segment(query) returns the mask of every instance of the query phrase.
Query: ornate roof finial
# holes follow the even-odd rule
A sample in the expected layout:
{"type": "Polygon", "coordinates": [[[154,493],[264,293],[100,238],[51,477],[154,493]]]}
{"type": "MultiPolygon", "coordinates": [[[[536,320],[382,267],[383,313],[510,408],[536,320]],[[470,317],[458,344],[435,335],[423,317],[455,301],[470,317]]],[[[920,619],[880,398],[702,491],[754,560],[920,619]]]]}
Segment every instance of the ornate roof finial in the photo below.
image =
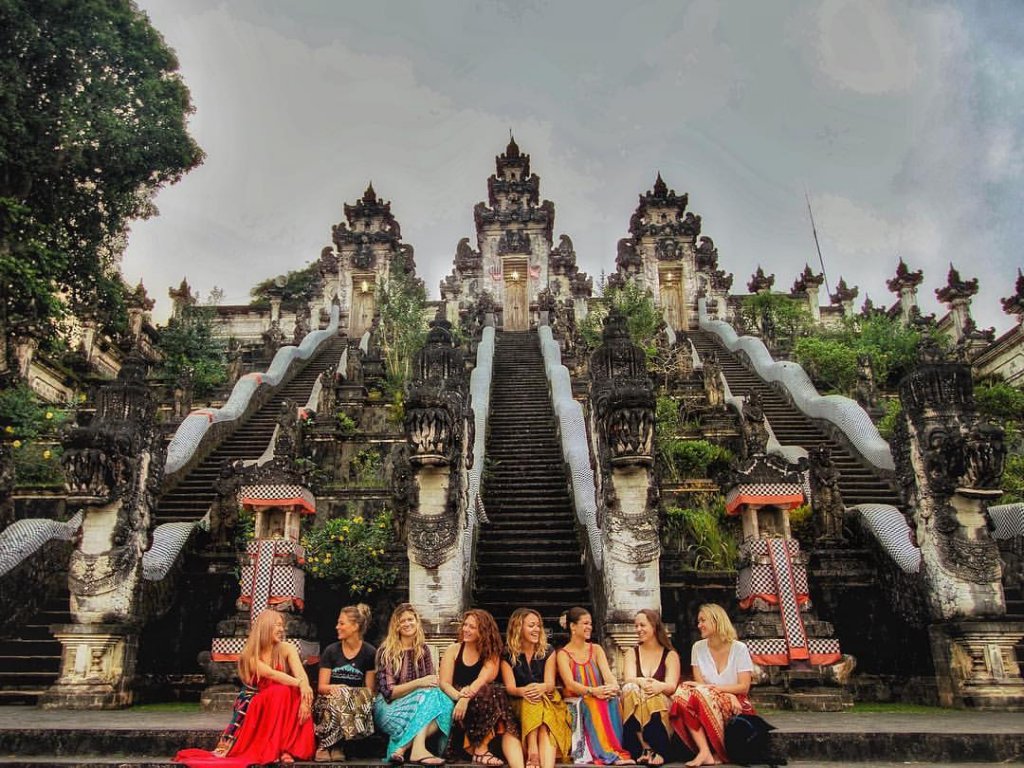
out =
{"type": "Polygon", "coordinates": [[[904,261],[901,256],[898,264],[895,277],[887,281],[887,287],[894,293],[898,293],[905,288],[912,289],[917,287],[923,280],[923,270],[918,270],[912,273],[904,261]]]}
{"type": "Polygon", "coordinates": [[[964,281],[951,262],[947,276],[947,285],[934,291],[936,296],[940,301],[949,304],[958,300],[968,300],[978,292],[979,282],[977,278],[964,281]]]}
{"type": "Polygon", "coordinates": [[[509,130],[510,136],[510,140],[506,150],[506,156],[510,158],[519,157],[520,153],[520,149],[514,139],[511,127],[509,130]]]}
{"type": "Polygon", "coordinates": [[[367,189],[366,189],[362,198],[364,202],[372,203],[377,201],[377,196],[373,187],[371,179],[368,185],[367,189]]]}
{"type": "Polygon", "coordinates": [[[667,194],[668,190],[667,186],[662,177],[659,170],[653,190],[655,195],[659,197],[663,197],[667,194]]]}
{"type": "Polygon", "coordinates": [[[1018,267],[1018,276],[1015,285],[1015,293],[1008,297],[1001,299],[1002,307],[1005,313],[1012,315],[1017,315],[1019,320],[1024,322],[1024,274],[1018,267]]]}

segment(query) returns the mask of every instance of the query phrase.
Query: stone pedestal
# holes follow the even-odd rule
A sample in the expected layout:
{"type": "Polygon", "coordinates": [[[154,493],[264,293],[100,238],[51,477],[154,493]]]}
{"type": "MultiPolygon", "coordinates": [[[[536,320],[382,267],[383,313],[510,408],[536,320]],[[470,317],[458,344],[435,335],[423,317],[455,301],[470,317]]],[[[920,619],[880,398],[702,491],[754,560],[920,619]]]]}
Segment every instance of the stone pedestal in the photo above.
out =
{"type": "Polygon", "coordinates": [[[1024,711],[1024,680],[1015,649],[1024,639],[1024,622],[995,620],[953,622],[931,625],[929,629],[940,706],[984,710],[1024,711]]]}
{"type": "Polygon", "coordinates": [[[757,706],[798,711],[827,712],[843,711],[852,707],[854,703],[853,695],[849,689],[850,677],[856,665],[855,660],[850,655],[843,655],[841,662],[827,666],[785,667],[771,666],[759,667],[756,687],[751,692],[757,706]]]}
{"type": "Polygon", "coordinates": [[[637,637],[634,623],[626,623],[610,622],[603,625],[603,646],[614,674],[621,684],[625,668],[624,663],[625,655],[632,652],[637,643],[637,637]]]}
{"type": "Polygon", "coordinates": [[[460,621],[464,607],[463,593],[464,583],[464,572],[460,551],[435,568],[427,568],[411,560],[409,566],[409,600],[416,608],[425,624],[436,628],[436,632],[445,632],[447,627],[455,625],[460,621]]]}
{"type": "Polygon", "coordinates": [[[62,646],[60,678],[39,698],[39,707],[46,709],[118,709],[130,706],[133,702],[134,694],[132,686],[134,675],[138,643],[137,627],[125,624],[65,624],[52,627],[53,634],[62,646]]]}

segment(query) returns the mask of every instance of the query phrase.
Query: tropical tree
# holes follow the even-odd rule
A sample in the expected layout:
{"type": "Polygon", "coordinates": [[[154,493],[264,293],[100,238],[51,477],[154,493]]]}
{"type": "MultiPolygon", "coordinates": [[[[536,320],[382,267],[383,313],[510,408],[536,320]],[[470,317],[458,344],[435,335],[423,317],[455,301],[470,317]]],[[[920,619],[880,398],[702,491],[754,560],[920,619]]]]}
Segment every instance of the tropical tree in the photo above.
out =
{"type": "Polygon", "coordinates": [[[411,373],[412,358],[425,342],[428,324],[425,318],[426,294],[422,281],[407,273],[393,269],[390,278],[377,282],[376,304],[379,315],[379,324],[377,337],[386,365],[389,389],[393,393],[400,392],[411,373]]]}
{"type": "Polygon", "coordinates": [[[0,0],[0,187],[0,338],[25,329],[44,337],[66,309],[97,312],[106,327],[124,324],[123,289],[115,275],[130,221],[153,214],[152,194],[200,163],[204,154],[186,131],[186,118],[192,111],[188,90],[178,75],[178,61],[146,17],[130,0],[0,0]]]}
{"type": "Polygon", "coordinates": [[[808,335],[797,340],[793,352],[794,356],[815,380],[828,389],[849,393],[856,382],[859,361],[863,356],[869,359],[876,380],[881,387],[892,390],[917,362],[919,349],[926,333],[938,346],[948,346],[948,342],[939,332],[905,324],[899,320],[880,313],[847,319],[838,329],[814,329],[808,335]]]}
{"type": "Polygon", "coordinates": [[[276,278],[269,278],[256,285],[250,292],[252,298],[251,305],[255,307],[269,308],[271,297],[275,295],[281,298],[283,306],[293,308],[303,300],[310,296],[311,288],[318,278],[318,264],[314,262],[299,270],[289,271],[282,279],[276,278]]]}
{"type": "Polygon", "coordinates": [[[811,324],[810,315],[803,303],[782,294],[766,292],[753,294],[744,298],[740,310],[740,317],[747,328],[757,330],[767,346],[772,347],[780,341],[786,342],[791,348],[796,341],[797,337],[807,332],[811,324]]]}
{"type": "Polygon", "coordinates": [[[628,279],[621,287],[613,286],[604,289],[601,301],[593,306],[579,326],[581,334],[588,348],[595,349],[601,345],[604,321],[611,308],[616,308],[626,317],[627,329],[633,342],[644,349],[649,359],[656,354],[656,340],[664,321],[649,292],[633,279],[628,279]]]}
{"type": "Polygon", "coordinates": [[[186,383],[192,388],[193,396],[204,399],[226,380],[227,374],[224,358],[225,343],[213,335],[213,308],[184,304],[177,316],[171,319],[165,328],[161,329],[158,347],[164,357],[157,371],[157,375],[170,389],[181,383],[186,383]]]}

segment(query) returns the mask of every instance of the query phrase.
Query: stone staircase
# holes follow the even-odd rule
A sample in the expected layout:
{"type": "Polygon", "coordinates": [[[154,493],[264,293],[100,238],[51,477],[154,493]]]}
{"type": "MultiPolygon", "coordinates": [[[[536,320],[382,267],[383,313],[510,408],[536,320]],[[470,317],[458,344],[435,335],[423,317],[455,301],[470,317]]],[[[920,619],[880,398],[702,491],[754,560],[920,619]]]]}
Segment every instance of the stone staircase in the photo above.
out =
{"type": "Polygon", "coordinates": [[[808,450],[825,442],[832,450],[832,458],[840,474],[840,490],[847,507],[869,503],[888,504],[899,507],[901,503],[895,490],[890,483],[862,459],[852,454],[846,446],[830,438],[819,426],[790,403],[769,384],[762,379],[722,345],[714,335],[704,331],[692,331],[687,334],[703,360],[709,352],[715,351],[732,394],[746,396],[756,389],[761,396],[764,412],[777,438],[782,445],[798,445],[808,450]]]}
{"type": "MultiPolygon", "coordinates": [[[[159,500],[153,524],[198,520],[205,514],[214,498],[213,483],[224,460],[253,459],[261,455],[271,439],[282,401],[289,398],[304,406],[319,374],[337,363],[347,341],[344,337],[335,337],[257,412],[218,446],[173,489],[159,500]]],[[[39,695],[58,678],[60,663],[60,644],[50,634],[49,625],[69,622],[69,593],[65,587],[47,603],[41,611],[22,626],[17,633],[0,641],[0,703],[35,703],[39,695]]],[[[233,553],[221,557],[235,558],[233,553]]]]}
{"type": "Polygon", "coordinates": [[[57,681],[61,650],[60,644],[50,633],[50,625],[70,622],[69,605],[69,594],[65,586],[61,593],[45,602],[42,609],[26,623],[20,626],[17,635],[0,640],[0,704],[26,703],[34,704],[40,694],[57,681]]]}
{"type": "Polygon", "coordinates": [[[561,612],[577,604],[590,609],[590,597],[577,533],[572,500],[536,331],[498,333],[495,353],[486,454],[483,500],[490,523],[481,527],[477,547],[474,604],[491,612],[504,632],[509,616],[518,606],[537,609],[551,633],[561,612]]]}
{"type": "Polygon", "coordinates": [[[337,363],[347,342],[345,337],[334,337],[259,410],[224,440],[176,486],[160,498],[155,515],[155,524],[197,520],[205,514],[215,497],[213,485],[225,461],[257,458],[263,453],[272,437],[281,405],[288,398],[300,406],[306,403],[316,379],[323,371],[337,363]]]}

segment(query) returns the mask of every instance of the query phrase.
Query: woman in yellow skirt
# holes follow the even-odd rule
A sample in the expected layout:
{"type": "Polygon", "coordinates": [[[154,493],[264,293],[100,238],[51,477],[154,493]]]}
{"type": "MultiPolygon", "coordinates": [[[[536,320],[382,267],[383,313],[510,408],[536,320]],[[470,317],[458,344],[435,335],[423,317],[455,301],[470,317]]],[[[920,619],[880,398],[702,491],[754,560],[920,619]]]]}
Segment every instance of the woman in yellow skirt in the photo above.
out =
{"type": "Polygon", "coordinates": [[[627,652],[624,662],[624,684],[621,699],[623,722],[623,745],[640,764],[659,766],[664,764],[672,731],[669,722],[670,695],[674,693],[679,683],[681,667],[679,655],[673,648],[659,612],[651,609],[641,609],[636,615],[634,621],[638,642],[631,653],[627,652]]]}
{"type": "Polygon", "coordinates": [[[555,687],[556,674],[555,655],[550,652],[541,616],[533,609],[519,608],[512,615],[507,628],[506,654],[501,663],[502,680],[520,718],[522,741],[526,756],[526,768],[553,768],[557,756],[568,757],[571,747],[571,732],[566,707],[555,687]]]}

